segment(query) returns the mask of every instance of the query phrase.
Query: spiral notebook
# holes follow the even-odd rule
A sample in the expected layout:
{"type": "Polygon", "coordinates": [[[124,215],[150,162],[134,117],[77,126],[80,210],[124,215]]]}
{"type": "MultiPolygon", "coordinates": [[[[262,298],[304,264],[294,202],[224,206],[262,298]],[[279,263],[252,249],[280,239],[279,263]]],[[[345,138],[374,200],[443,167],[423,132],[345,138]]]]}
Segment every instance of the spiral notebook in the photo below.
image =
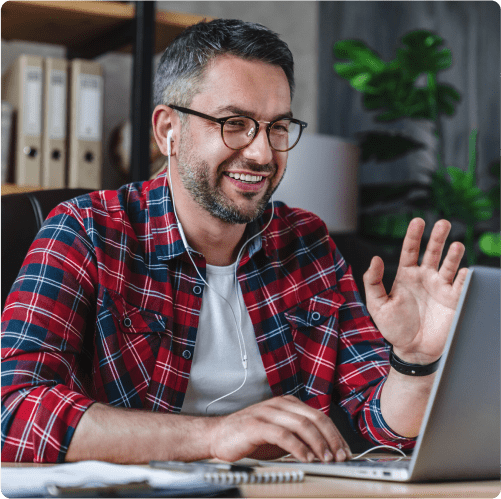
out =
{"type": "Polygon", "coordinates": [[[175,472],[198,475],[206,482],[213,484],[228,485],[237,485],[251,483],[281,483],[300,482],[304,480],[304,471],[300,470],[255,470],[254,467],[239,464],[212,462],[204,460],[186,463],[178,461],[152,461],[149,463],[150,467],[175,472]]]}

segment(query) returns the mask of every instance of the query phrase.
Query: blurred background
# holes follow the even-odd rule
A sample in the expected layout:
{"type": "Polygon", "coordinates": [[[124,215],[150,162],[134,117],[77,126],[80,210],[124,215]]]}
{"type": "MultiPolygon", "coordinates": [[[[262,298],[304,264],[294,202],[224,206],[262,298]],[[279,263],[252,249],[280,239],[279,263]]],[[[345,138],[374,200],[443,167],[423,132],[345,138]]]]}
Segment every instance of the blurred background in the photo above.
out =
{"type": "MultiPolygon", "coordinates": [[[[408,221],[414,216],[423,216],[430,223],[444,215],[454,222],[453,237],[465,241],[469,247],[465,264],[498,265],[501,253],[499,237],[500,66],[500,5],[491,1],[394,1],[390,2],[350,1],[179,1],[155,1],[156,12],[181,13],[210,18],[235,18],[262,23],[279,34],[288,44],[295,58],[296,94],[292,105],[294,116],[309,123],[300,144],[290,154],[290,171],[275,198],[321,214],[359,281],[373,254],[380,254],[387,262],[389,284],[396,265],[398,252],[408,221]]],[[[129,181],[129,160],[132,137],[130,128],[133,55],[112,50],[94,58],[102,67],[104,86],[102,124],[102,179],[100,187],[112,190],[129,181]]],[[[15,13],[12,0],[2,6],[2,49],[1,66],[3,75],[20,54],[32,54],[65,59],[68,49],[64,44],[34,42],[16,38],[15,28],[5,39],[4,14],[7,5],[15,13]]],[[[152,145],[151,151],[156,173],[164,161],[152,145]]],[[[122,5],[135,5],[131,2],[95,2],[122,5]]],[[[153,72],[161,55],[153,56],[153,72]]]]}

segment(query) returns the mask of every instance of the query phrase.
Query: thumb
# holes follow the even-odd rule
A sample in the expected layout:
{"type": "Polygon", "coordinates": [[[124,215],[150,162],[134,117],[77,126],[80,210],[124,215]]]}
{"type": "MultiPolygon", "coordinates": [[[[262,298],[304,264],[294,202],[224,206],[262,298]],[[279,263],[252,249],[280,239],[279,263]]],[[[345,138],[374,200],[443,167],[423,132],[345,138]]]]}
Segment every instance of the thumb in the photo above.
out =
{"type": "Polygon", "coordinates": [[[372,314],[378,310],[387,302],[388,298],[385,288],[382,282],[384,271],[384,264],[381,258],[377,256],[372,258],[369,269],[364,274],[363,279],[366,296],[368,310],[372,314]]]}

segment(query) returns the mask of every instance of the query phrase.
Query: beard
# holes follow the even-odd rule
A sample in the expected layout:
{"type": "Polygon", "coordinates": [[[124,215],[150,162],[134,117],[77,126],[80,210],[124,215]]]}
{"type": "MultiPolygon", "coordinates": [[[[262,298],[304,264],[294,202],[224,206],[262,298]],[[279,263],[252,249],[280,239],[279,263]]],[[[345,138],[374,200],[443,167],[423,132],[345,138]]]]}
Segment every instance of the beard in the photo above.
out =
{"type": "MultiPolygon", "coordinates": [[[[263,214],[270,199],[278,187],[280,182],[274,187],[270,182],[263,196],[252,209],[246,210],[240,208],[223,193],[221,186],[223,179],[224,171],[243,169],[248,171],[273,173],[279,170],[275,164],[259,165],[241,160],[235,161],[226,161],[220,164],[217,170],[215,179],[211,179],[211,168],[207,162],[198,158],[193,153],[186,156],[180,151],[193,151],[192,147],[181,139],[178,161],[178,173],[185,189],[189,192],[194,200],[211,215],[229,224],[247,224],[257,219],[263,214]]],[[[246,192],[239,195],[250,200],[261,193],[246,192]]]]}

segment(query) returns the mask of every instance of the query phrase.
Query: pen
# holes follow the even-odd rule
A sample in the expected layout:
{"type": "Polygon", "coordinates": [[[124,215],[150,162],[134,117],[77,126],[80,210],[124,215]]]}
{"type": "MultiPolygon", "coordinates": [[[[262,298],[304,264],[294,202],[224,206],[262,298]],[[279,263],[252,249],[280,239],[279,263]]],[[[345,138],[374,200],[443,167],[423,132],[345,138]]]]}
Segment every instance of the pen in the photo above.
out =
{"type": "Polygon", "coordinates": [[[177,461],[150,461],[149,463],[150,467],[155,468],[164,469],[172,471],[191,472],[216,472],[220,471],[233,472],[254,472],[253,467],[250,466],[236,465],[229,463],[214,463],[206,461],[185,462],[177,461]]]}

